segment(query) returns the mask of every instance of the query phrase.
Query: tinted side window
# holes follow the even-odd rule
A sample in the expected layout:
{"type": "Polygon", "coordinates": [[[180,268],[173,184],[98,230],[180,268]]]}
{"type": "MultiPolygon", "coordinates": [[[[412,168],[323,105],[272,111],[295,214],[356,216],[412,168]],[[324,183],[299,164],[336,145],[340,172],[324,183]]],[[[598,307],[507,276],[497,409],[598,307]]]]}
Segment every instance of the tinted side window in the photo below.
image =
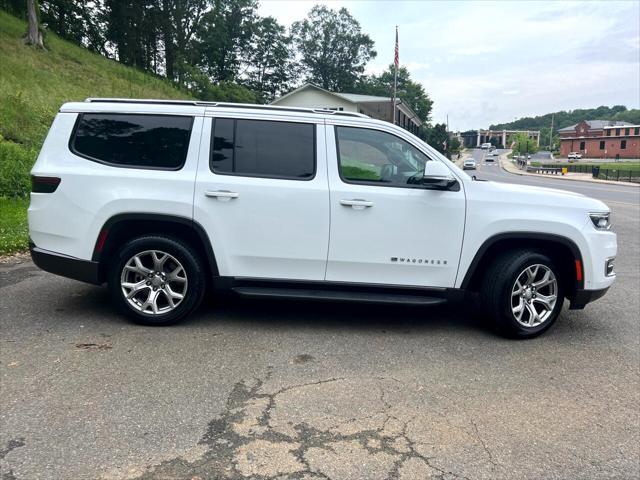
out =
{"type": "Polygon", "coordinates": [[[178,169],[183,166],[186,158],[193,120],[193,117],[183,116],[132,114],[100,114],[86,113],[80,115],[71,144],[71,150],[77,154],[93,160],[121,166],[144,168],[178,169]]]}
{"type": "Polygon", "coordinates": [[[382,184],[393,186],[405,186],[418,184],[423,174],[428,157],[407,142],[394,135],[385,132],[361,128],[349,127],[336,127],[336,133],[340,174],[343,180],[354,183],[382,184]]]}
{"type": "Polygon", "coordinates": [[[214,119],[213,136],[210,163],[211,170],[215,173],[290,179],[311,179],[315,174],[315,124],[254,120],[214,119]]]}

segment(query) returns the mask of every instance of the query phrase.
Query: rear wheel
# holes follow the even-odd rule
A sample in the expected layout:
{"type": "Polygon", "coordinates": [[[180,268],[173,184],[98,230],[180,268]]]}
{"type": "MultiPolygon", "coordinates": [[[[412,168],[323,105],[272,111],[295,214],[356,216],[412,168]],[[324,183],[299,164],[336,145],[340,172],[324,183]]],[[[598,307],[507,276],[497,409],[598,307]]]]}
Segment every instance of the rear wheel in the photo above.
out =
{"type": "Polygon", "coordinates": [[[528,250],[521,250],[504,254],[495,260],[485,274],[481,292],[481,300],[484,311],[500,334],[516,338],[531,338],[541,334],[552,326],[561,311],[564,299],[564,291],[560,271],[550,257],[542,253],[528,250]]]}
{"type": "Polygon", "coordinates": [[[112,298],[119,309],[135,322],[146,325],[168,325],[180,321],[198,307],[202,300],[205,288],[205,276],[204,269],[196,252],[188,245],[176,239],[160,236],[144,236],[129,241],[118,253],[108,274],[108,283],[112,298]]]}

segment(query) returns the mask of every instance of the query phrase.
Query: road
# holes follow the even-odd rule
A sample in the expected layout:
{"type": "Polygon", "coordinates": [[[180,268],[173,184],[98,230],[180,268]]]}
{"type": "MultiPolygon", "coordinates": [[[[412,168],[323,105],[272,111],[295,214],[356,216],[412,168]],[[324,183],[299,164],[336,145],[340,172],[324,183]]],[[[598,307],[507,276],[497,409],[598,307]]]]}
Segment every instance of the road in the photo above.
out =
{"type": "MultiPolygon", "coordinates": [[[[0,476],[3,480],[62,479],[404,479],[557,479],[638,478],[640,474],[640,298],[640,213],[627,192],[606,186],[594,194],[619,199],[611,203],[619,237],[618,281],[604,298],[581,311],[563,311],[556,325],[546,335],[530,341],[509,341],[493,335],[463,306],[404,308],[352,304],[212,299],[192,320],[169,329],[134,326],[113,312],[106,290],[40,272],[29,260],[12,260],[0,266],[0,476]]],[[[480,167],[480,176],[508,178],[496,167],[480,167]]],[[[565,181],[569,190],[590,188],[565,181]]],[[[507,177],[520,183],[530,179],[507,177]]]]}
{"type": "MultiPolygon", "coordinates": [[[[478,165],[477,172],[467,171],[471,175],[475,174],[479,179],[504,182],[563,189],[583,194],[609,203],[613,202],[626,204],[630,206],[636,206],[640,204],[640,188],[634,185],[627,185],[623,184],[617,185],[575,181],[550,177],[549,179],[531,176],[522,176],[509,173],[500,168],[497,156],[493,162],[486,162],[487,150],[473,149],[473,157],[478,165]]],[[[505,150],[496,150],[501,154],[505,150]]]]}

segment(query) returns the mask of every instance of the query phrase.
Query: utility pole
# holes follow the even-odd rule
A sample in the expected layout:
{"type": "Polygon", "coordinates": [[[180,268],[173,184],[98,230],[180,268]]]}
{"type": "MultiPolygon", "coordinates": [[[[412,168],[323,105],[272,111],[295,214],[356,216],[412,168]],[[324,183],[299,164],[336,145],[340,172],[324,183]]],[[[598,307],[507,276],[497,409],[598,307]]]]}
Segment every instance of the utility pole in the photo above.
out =
{"type": "Polygon", "coordinates": [[[398,31],[398,27],[396,24],[395,38],[394,61],[394,85],[393,89],[392,110],[392,123],[396,125],[396,112],[397,90],[397,80],[399,64],[399,52],[398,31]]]}
{"type": "Polygon", "coordinates": [[[450,158],[449,149],[450,139],[449,134],[449,130],[448,113],[446,116],[446,136],[445,151],[447,158],[451,159],[450,158]]]}
{"type": "Polygon", "coordinates": [[[550,150],[553,151],[552,139],[553,137],[554,119],[554,113],[552,113],[551,125],[550,134],[550,140],[549,147],[550,145],[550,150]]]}

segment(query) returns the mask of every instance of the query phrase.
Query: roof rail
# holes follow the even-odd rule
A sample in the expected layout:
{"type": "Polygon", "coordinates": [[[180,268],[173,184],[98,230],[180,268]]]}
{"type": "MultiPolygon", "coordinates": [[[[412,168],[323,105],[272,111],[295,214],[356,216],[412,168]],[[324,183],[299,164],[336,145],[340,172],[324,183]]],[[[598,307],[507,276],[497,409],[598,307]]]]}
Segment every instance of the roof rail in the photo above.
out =
{"type": "Polygon", "coordinates": [[[268,105],[247,104],[220,102],[214,102],[195,100],[179,100],[147,99],[111,98],[99,98],[89,97],[84,101],[90,103],[124,103],[171,105],[187,105],[211,107],[253,109],[275,111],[285,111],[311,113],[353,117],[370,118],[366,115],[355,112],[348,112],[319,108],[289,107],[284,107],[268,105]]]}

